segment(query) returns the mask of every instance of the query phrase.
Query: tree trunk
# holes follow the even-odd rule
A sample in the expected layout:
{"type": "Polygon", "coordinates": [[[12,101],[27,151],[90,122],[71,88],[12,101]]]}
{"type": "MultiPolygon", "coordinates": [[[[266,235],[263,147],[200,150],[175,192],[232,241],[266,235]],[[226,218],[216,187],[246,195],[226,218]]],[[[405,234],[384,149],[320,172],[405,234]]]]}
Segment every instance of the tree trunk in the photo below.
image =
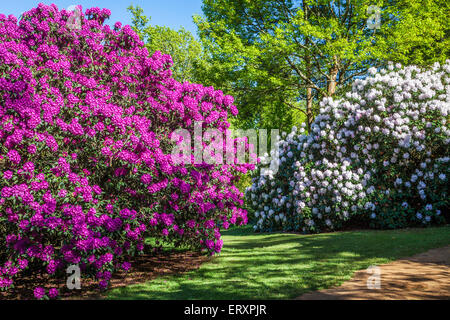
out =
{"type": "Polygon", "coordinates": [[[313,117],[312,108],[313,100],[312,89],[313,88],[309,87],[307,89],[307,105],[306,109],[307,121],[308,132],[310,132],[310,127],[313,121],[313,117]]]}
{"type": "Polygon", "coordinates": [[[335,94],[337,82],[337,77],[339,70],[337,58],[335,55],[333,58],[333,65],[331,69],[330,68],[330,73],[328,81],[328,85],[327,92],[329,97],[333,96],[335,94]]]}
{"type": "MultiPolygon", "coordinates": [[[[310,128],[313,121],[313,114],[312,109],[313,101],[312,88],[310,84],[311,83],[307,83],[306,96],[307,96],[306,103],[306,110],[307,122],[308,132],[310,132],[310,128]]],[[[311,76],[312,72],[311,67],[311,58],[309,53],[305,51],[305,55],[304,59],[305,59],[306,74],[307,78],[311,80],[311,76]]],[[[309,12],[308,11],[308,6],[303,1],[303,9],[305,13],[305,18],[307,21],[309,12]]],[[[308,48],[309,44],[309,37],[306,37],[305,42],[305,47],[308,48]]]]}

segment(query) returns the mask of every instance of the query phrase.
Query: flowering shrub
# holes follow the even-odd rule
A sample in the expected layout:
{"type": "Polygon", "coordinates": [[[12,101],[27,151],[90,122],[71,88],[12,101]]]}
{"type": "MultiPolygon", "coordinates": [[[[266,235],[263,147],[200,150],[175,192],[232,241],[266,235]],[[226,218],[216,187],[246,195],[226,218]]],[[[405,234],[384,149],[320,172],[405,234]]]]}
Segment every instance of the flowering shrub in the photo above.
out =
{"type": "Polygon", "coordinates": [[[364,80],[356,80],[344,99],[336,100],[325,98],[320,105],[320,113],[315,120],[308,135],[304,134],[304,129],[295,128],[279,142],[279,157],[271,164],[280,167],[276,174],[269,170],[266,174],[253,179],[253,184],[246,192],[257,222],[255,228],[260,231],[289,230],[308,232],[316,232],[341,228],[347,221],[377,228],[394,228],[444,223],[448,211],[449,135],[448,121],[450,106],[450,60],[443,66],[435,65],[428,72],[413,66],[402,68],[398,65],[389,64],[388,70],[369,69],[370,76],[364,80]]]}
{"type": "MultiPolygon", "coordinates": [[[[254,168],[250,165],[173,164],[171,152],[174,146],[169,133],[181,127],[193,131],[194,121],[203,121],[203,129],[214,128],[224,132],[229,127],[228,114],[237,115],[232,97],[198,84],[180,83],[171,78],[172,57],[156,52],[151,56],[131,27],[116,23],[113,29],[102,23],[111,15],[108,9],[89,8],[81,17],[81,28],[72,28],[68,23],[72,13],[42,4],[24,14],[20,22],[13,16],[0,16],[0,289],[9,289],[19,274],[30,272],[45,273],[51,276],[64,276],[69,265],[79,265],[83,276],[95,276],[101,288],[106,288],[113,272],[120,268],[129,270],[129,257],[143,251],[145,237],[179,245],[186,245],[212,253],[220,252],[222,244],[219,228],[247,222],[246,211],[241,209],[243,194],[234,186],[239,174],[254,168]]],[[[48,296],[42,287],[33,288],[37,300],[48,296]]],[[[59,293],[56,288],[49,291],[48,297],[55,298],[59,293]]]]}

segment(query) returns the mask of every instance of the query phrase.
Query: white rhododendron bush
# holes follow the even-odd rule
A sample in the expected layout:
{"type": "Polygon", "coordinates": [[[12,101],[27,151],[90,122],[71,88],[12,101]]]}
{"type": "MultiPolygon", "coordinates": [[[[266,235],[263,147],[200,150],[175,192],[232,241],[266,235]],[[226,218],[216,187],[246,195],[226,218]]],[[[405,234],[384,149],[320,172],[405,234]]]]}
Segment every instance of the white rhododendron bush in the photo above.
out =
{"type": "Polygon", "coordinates": [[[273,231],[278,230],[312,232],[330,231],[353,225],[377,228],[396,228],[428,225],[445,223],[448,218],[449,137],[450,133],[448,126],[450,103],[450,59],[442,66],[435,64],[429,71],[413,66],[403,68],[399,65],[389,64],[387,68],[378,71],[374,68],[370,69],[367,79],[357,79],[344,99],[334,100],[326,97],[320,104],[320,112],[307,135],[303,129],[294,128],[290,134],[283,134],[278,144],[279,157],[273,157],[271,167],[279,170],[269,170],[253,179],[253,185],[247,189],[246,194],[256,222],[255,229],[259,231],[273,231]]]}

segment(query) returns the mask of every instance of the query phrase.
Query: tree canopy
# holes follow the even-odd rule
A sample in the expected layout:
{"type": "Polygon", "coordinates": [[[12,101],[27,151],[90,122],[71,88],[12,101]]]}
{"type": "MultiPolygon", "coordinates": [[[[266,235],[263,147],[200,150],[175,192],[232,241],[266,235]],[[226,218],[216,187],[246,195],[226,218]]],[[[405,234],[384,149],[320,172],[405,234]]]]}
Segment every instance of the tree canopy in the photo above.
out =
{"type": "Polygon", "coordinates": [[[337,95],[356,78],[365,76],[369,67],[385,65],[388,60],[408,64],[428,65],[436,61],[443,62],[449,57],[449,25],[446,15],[449,11],[449,3],[441,0],[395,1],[342,0],[338,1],[310,0],[301,1],[287,0],[203,0],[203,17],[194,17],[208,60],[199,76],[203,84],[216,86],[236,97],[240,109],[239,125],[247,127],[272,127],[287,128],[306,119],[310,125],[317,110],[317,102],[324,97],[337,95]]]}
{"type": "Polygon", "coordinates": [[[174,62],[173,71],[173,75],[176,80],[181,82],[188,81],[194,81],[195,72],[194,71],[195,66],[202,57],[202,49],[200,44],[191,33],[183,28],[175,30],[165,26],[154,26],[150,24],[151,18],[144,15],[144,10],[140,7],[129,6],[128,10],[132,15],[133,29],[145,43],[150,53],[158,51],[171,55],[174,62]]]}

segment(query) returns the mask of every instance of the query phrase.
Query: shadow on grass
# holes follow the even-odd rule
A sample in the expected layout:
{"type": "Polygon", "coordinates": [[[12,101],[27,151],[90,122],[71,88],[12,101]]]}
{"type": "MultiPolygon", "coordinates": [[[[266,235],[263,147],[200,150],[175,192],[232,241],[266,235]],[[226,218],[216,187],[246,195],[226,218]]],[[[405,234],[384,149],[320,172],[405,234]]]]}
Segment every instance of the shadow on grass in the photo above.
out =
{"type": "Polygon", "coordinates": [[[221,255],[204,264],[200,269],[185,274],[159,278],[145,283],[112,290],[107,297],[111,299],[244,299],[286,299],[296,297],[306,292],[336,286],[351,278],[354,272],[373,265],[386,263],[396,259],[410,256],[434,248],[450,245],[450,227],[413,229],[390,231],[356,231],[315,235],[279,234],[253,234],[250,226],[224,232],[225,246],[221,255]]]}

